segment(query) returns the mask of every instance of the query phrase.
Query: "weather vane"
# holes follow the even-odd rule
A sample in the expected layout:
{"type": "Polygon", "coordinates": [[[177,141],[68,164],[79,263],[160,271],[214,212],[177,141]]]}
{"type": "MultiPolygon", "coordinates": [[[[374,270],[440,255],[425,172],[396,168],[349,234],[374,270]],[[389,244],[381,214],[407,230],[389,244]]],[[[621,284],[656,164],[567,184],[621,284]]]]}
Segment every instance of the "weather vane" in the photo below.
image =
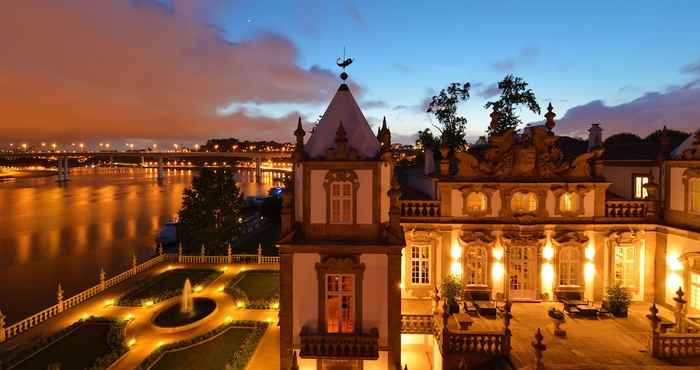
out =
{"type": "Polygon", "coordinates": [[[344,81],[348,78],[348,74],[345,71],[346,67],[348,67],[351,63],[352,65],[353,59],[351,58],[346,58],[345,55],[345,48],[344,46],[343,56],[342,58],[338,58],[336,62],[337,65],[343,69],[342,73],[340,75],[341,79],[344,81]]]}

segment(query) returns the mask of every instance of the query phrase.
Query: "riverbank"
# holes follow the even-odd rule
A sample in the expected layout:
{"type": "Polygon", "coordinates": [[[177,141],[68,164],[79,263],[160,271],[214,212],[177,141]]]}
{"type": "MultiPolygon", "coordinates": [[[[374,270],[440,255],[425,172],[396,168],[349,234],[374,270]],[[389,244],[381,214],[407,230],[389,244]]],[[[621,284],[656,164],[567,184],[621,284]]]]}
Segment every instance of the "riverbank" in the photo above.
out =
{"type": "Polygon", "coordinates": [[[14,170],[0,169],[0,180],[5,180],[27,178],[34,178],[47,177],[56,175],[57,171],[55,170],[14,170]]]}

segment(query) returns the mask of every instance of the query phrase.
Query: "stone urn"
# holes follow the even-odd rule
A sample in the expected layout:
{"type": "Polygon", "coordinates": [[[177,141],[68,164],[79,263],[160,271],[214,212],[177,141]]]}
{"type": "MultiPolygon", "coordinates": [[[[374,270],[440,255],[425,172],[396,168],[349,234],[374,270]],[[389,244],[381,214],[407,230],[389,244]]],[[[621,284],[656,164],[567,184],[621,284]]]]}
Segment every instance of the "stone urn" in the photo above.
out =
{"type": "Polygon", "coordinates": [[[548,315],[552,321],[554,325],[554,332],[555,336],[562,337],[566,337],[566,331],[560,327],[565,323],[565,317],[564,312],[560,311],[553,307],[548,310],[548,315]]]}

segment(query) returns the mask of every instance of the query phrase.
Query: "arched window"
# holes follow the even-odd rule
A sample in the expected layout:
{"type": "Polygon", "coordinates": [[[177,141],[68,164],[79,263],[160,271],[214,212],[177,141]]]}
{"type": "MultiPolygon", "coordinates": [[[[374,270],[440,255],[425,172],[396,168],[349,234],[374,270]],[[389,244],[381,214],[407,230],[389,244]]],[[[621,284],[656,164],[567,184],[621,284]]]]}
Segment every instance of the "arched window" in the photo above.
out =
{"type": "Polygon", "coordinates": [[[688,187],[689,207],[689,211],[693,213],[700,213],[700,177],[693,177],[688,180],[688,187]]]}
{"type": "Polygon", "coordinates": [[[516,213],[531,213],[537,211],[537,197],[535,193],[529,192],[516,192],[511,199],[511,210],[516,213]]]}
{"type": "Polygon", "coordinates": [[[581,268],[580,261],[580,252],[578,248],[572,247],[565,247],[560,251],[559,260],[559,286],[576,286],[580,285],[579,278],[579,273],[581,268]]]}
{"type": "Polygon", "coordinates": [[[486,257],[486,248],[474,246],[466,249],[464,257],[465,265],[465,282],[469,285],[486,285],[486,268],[487,264],[486,257]]]}
{"type": "Polygon", "coordinates": [[[472,192],[467,195],[466,201],[466,210],[469,212],[484,212],[487,208],[487,200],[486,195],[482,192],[472,192]]]}
{"type": "Polygon", "coordinates": [[[575,193],[570,192],[566,192],[561,195],[559,201],[559,207],[561,212],[574,212],[578,211],[579,201],[579,195],[575,193]]]}
{"type": "Polygon", "coordinates": [[[352,222],[353,208],[352,183],[348,181],[335,181],[330,184],[330,209],[331,223],[336,224],[351,224],[352,222]]]}

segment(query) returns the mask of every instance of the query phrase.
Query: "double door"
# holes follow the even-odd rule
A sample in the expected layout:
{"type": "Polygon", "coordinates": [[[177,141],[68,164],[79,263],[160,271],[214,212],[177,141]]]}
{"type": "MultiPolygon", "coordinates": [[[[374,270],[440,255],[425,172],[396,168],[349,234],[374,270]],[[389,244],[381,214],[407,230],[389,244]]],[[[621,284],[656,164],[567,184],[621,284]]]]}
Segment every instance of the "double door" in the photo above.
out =
{"type": "Polygon", "coordinates": [[[536,293],[537,257],[537,251],[535,247],[525,246],[513,246],[509,248],[509,267],[507,275],[507,283],[509,291],[509,297],[512,299],[536,299],[536,293]]]}

